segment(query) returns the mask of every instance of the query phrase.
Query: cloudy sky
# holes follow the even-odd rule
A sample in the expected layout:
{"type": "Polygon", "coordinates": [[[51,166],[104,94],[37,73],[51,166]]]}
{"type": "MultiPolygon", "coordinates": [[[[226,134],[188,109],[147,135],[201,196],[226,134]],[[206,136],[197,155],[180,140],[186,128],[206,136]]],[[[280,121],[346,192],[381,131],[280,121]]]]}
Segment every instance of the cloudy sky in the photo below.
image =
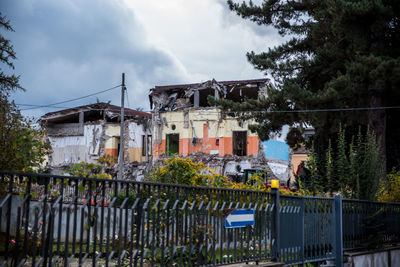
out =
{"type": "MultiPolygon", "coordinates": [[[[12,96],[17,104],[47,105],[91,94],[121,84],[121,72],[126,73],[126,83],[128,91],[127,107],[149,110],[148,93],[150,88],[160,85],[201,82],[214,78],[218,80],[230,80],[260,78],[265,74],[253,69],[244,56],[247,51],[262,51],[283,42],[274,29],[244,21],[228,10],[225,0],[75,0],[1,0],[0,7],[1,13],[10,20],[15,32],[1,33],[12,41],[18,58],[15,62],[15,73],[21,76],[21,84],[27,92],[17,92],[12,96]]],[[[102,101],[120,105],[120,91],[116,89],[99,95],[60,105],[58,107],[70,107],[102,101]]],[[[24,115],[38,117],[57,108],[39,108],[23,111],[24,115]]]]}

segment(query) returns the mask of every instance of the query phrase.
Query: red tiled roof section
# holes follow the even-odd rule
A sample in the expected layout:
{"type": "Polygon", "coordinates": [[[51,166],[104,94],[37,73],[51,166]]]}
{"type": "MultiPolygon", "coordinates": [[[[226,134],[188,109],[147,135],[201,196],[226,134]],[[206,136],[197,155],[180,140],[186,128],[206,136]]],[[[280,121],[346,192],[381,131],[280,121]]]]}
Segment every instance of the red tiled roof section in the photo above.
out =
{"type": "MultiPolygon", "coordinates": [[[[168,91],[174,89],[183,89],[202,84],[203,83],[194,83],[190,84],[182,84],[176,85],[156,86],[150,90],[151,91],[150,95],[152,95],[156,93],[160,93],[166,91],[168,91]]],[[[270,80],[265,78],[263,79],[242,80],[222,81],[216,81],[216,82],[227,86],[234,85],[238,85],[255,84],[269,82],[270,80]]]]}
{"type": "MultiPolygon", "coordinates": [[[[101,103],[90,104],[62,110],[47,113],[41,117],[42,120],[46,120],[46,117],[51,117],[56,115],[60,115],[60,116],[73,113],[82,111],[99,110],[107,110],[113,112],[119,115],[121,111],[121,107],[119,106],[114,105],[106,103],[100,102],[101,103]]],[[[127,108],[124,108],[125,117],[126,116],[130,116],[135,117],[133,116],[142,117],[151,117],[151,114],[144,112],[131,109],[127,108]]]]}

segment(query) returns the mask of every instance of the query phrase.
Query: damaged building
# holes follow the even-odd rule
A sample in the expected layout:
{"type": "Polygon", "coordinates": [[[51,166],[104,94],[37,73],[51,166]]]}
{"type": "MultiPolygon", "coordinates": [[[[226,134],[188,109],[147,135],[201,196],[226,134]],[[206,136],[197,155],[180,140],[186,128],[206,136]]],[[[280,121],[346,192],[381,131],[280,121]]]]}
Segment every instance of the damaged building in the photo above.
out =
{"type": "Polygon", "coordinates": [[[242,101],[246,98],[255,99],[266,94],[266,90],[270,83],[268,79],[255,79],[253,80],[227,81],[220,82],[212,80],[201,83],[177,85],[159,86],[152,88],[149,96],[151,107],[153,111],[153,155],[155,159],[176,155],[189,156],[203,155],[207,164],[221,174],[232,176],[241,175],[244,169],[257,168],[268,169],[261,142],[256,134],[248,130],[249,121],[239,121],[234,117],[230,117],[215,106],[210,106],[207,99],[209,95],[223,99],[228,99],[238,102],[242,101]]]}
{"type": "MultiPolygon", "coordinates": [[[[64,167],[84,161],[89,163],[96,162],[101,157],[107,155],[116,162],[119,154],[120,140],[120,127],[121,107],[105,103],[96,103],[92,104],[48,113],[41,117],[40,122],[46,126],[48,136],[52,149],[52,153],[49,158],[48,165],[53,172],[62,171],[64,167]]],[[[147,162],[151,157],[152,153],[151,114],[126,108],[124,110],[125,125],[124,148],[124,156],[125,162],[147,162]]]]}

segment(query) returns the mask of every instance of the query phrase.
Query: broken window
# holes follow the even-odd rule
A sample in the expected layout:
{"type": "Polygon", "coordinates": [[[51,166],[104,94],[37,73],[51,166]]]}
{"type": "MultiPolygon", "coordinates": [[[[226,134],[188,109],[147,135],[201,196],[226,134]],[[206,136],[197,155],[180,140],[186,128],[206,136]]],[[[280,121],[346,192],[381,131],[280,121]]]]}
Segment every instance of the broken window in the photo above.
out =
{"type": "MultiPolygon", "coordinates": [[[[115,157],[116,155],[116,158],[119,158],[120,152],[120,137],[114,137],[115,139],[115,141],[114,141],[117,145],[117,150],[114,154],[115,157]]],[[[115,150],[115,145],[114,148],[115,150]]]]}
{"type": "Polygon", "coordinates": [[[196,90],[192,96],[191,96],[190,100],[194,107],[208,107],[210,106],[208,102],[208,96],[210,95],[215,97],[216,94],[214,89],[208,88],[209,89],[196,90]]]}
{"type": "Polygon", "coordinates": [[[166,155],[169,156],[175,155],[179,154],[179,134],[167,134],[166,137],[166,155]]]}
{"type": "Polygon", "coordinates": [[[150,156],[152,155],[152,148],[151,150],[152,144],[152,137],[151,135],[147,135],[147,145],[146,142],[146,135],[142,135],[142,156],[146,156],[146,146],[147,148],[147,155],[150,156]]]}
{"type": "Polygon", "coordinates": [[[250,86],[242,87],[233,87],[228,89],[227,92],[226,99],[231,100],[237,102],[243,102],[246,98],[253,99],[257,99],[258,97],[258,86],[256,85],[248,85],[250,86]]]}
{"type": "Polygon", "coordinates": [[[247,131],[233,131],[233,154],[239,156],[246,156],[247,154],[247,131]]]}

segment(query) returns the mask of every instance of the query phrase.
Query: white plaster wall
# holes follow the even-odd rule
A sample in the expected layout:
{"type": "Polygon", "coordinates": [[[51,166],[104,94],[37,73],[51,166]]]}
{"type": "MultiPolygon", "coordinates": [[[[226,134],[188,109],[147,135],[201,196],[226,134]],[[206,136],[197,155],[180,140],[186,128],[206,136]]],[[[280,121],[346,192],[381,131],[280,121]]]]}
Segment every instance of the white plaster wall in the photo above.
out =
{"type": "Polygon", "coordinates": [[[92,162],[91,156],[98,156],[100,151],[100,143],[103,130],[102,125],[84,125],[84,135],[82,136],[49,137],[50,142],[53,152],[51,155],[50,166],[57,166],[66,164],[77,163],[82,162],[80,161],[92,162]]]}
{"type": "Polygon", "coordinates": [[[285,164],[285,163],[272,162],[268,162],[267,164],[275,176],[280,180],[284,182],[285,182],[289,179],[290,175],[290,172],[289,163],[285,164]]]}
{"type": "MultiPolygon", "coordinates": [[[[111,124],[106,124],[105,131],[105,135],[109,137],[120,137],[120,127],[119,125],[111,124]]],[[[107,140],[106,138],[105,147],[106,149],[117,148],[117,144],[115,142],[115,138],[108,138],[107,140]]]]}
{"type": "MultiPolygon", "coordinates": [[[[131,148],[138,148],[143,147],[143,143],[142,136],[146,134],[144,130],[143,125],[138,124],[135,122],[129,122],[128,126],[129,134],[129,138],[128,147],[131,148]]],[[[150,135],[151,135],[151,133],[148,129],[147,134],[150,135]]]]}
{"type": "Polygon", "coordinates": [[[246,161],[235,162],[237,161],[230,161],[226,163],[225,171],[224,175],[237,175],[241,173],[243,173],[244,169],[249,169],[251,168],[251,164],[249,161],[245,160],[246,161]],[[237,169],[237,165],[241,166],[240,167],[240,171],[238,173],[237,169]]]}

